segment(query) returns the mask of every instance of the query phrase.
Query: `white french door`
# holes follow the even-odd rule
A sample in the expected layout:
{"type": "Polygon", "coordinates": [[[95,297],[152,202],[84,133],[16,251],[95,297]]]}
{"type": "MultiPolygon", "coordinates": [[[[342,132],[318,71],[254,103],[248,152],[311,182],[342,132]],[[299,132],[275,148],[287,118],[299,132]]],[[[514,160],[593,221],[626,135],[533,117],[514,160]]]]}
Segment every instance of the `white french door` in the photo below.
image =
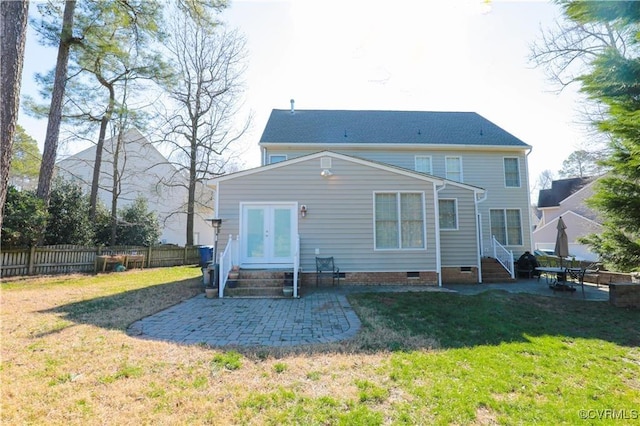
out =
{"type": "Polygon", "coordinates": [[[263,267],[274,266],[293,263],[297,222],[297,203],[284,203],[282,204],[242,204],[241,245],[241,262],[245,265],[259,265],[263,267]]]}

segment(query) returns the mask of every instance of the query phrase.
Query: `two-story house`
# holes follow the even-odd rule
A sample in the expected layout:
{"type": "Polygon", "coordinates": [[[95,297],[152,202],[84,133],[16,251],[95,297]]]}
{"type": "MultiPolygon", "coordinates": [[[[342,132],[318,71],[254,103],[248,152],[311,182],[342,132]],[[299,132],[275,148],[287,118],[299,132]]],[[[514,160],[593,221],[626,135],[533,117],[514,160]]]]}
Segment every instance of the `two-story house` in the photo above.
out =
{"type": "Polygon", "coordinates": [[[492,237],[516,257],[532,247],[529,208],[527,161],[530,146],[476,113],[466,112],[359,111],[345,110],[294,110],[273,110],[260,140],[262,163],[260,167],[220,177],[211,182],[216,189],[215,210],[224,223],[220,243],[225,248],[231,235],[235,247],[232,262],[243,268],[299,268],[303,284],[314,282],[316,256],[333,256],[340,269],[342,283],[401,284],[421,284],[440,285],[444,282],[482,282],[481,258],[494,256],[492,237]]]}
{"type": "MultiPolygon", "coordinates": [[[[136,129],[130,129],[123,135],[123,143],[115,157],[117,138],[107,139],[104,144],[99,181],[98,197],[107,207],[111,206],[114,189],[114,166],[120,176],[116,185],[118,210],[129,205],[138,197],[142,195],[147,201],[149,211],[157,214],[161,228],[160,243],[185,245],[187,221],[186,207],[187,199],[187,179],[167,158],[136,129]]],[[[56,162],[56,174],[64,179],[78,183],[88,193],[90,192],[97,149],[95,145],[56,162]]],[[[211,225],[206,221],[214,215],[211,206],[213,194],[211,190],[204,185],[197,185],[197,195],[202,205],[197,206],[194,218],[194,244],[210,245],[215,237],[211,225]]]]}
{"type": "Polygon", "coordinates": [[[569,243],[569,254],[579,260],[598,261],[598,255],[590,250],[588,246],[579,242],[579,238],[591,234],[597,234],[602,232],[601,220],[596,212],[587,205],[586,200],[594,195],[594,186],[597,181],[597,177],[575,177],[553,181],[551,187],[540,191],[538,199],[538,208],[541,213],[540,223],[533,232],[533,241],[536,250],[553,250],[555,246],[558,218],[562,217],[567,228],[566,230],[569,243]]]}

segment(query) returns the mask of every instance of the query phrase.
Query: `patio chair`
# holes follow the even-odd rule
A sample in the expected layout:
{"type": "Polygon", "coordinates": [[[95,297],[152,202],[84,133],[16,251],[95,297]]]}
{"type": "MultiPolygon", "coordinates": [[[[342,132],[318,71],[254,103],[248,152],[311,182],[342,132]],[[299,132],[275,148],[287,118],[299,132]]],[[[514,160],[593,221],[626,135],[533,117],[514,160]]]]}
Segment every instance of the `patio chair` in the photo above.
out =
{"type": "Polygon", "coordinates": [[[596,277],[598,288],[599,286],[599,278],[598,274],[600,270],[600,264],[596,263],[592,263],[587,266],[579,268],[570,268],[568,271],[571,280],[580,285],[582,290],[583,298],[585,297],[584,282],[585,275],[589,274],[596,277]]]}
{"type": "Polygon", "coordinates": [[[339,268],[335,267],[334,257],[316,257],[316,286],[318,286],[323,276],[331,276],[332,280],[332,285],[335,285],[335,280],[338,279],[339,281],[339,268]]]}

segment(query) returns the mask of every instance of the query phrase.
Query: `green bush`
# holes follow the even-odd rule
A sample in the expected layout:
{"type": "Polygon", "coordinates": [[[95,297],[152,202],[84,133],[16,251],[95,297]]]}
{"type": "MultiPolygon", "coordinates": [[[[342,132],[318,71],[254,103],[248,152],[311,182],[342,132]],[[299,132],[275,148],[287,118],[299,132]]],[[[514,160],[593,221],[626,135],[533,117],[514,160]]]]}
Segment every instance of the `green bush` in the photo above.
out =
{"type": "Polygon", "coordinates": [[[13,187],[9,187],[4,208],[3,224],[1,232],[1,241],[2,247],[9,248],[19,248],[28,247],[36,244],[44,228],[48,215],[42,200],[38,198],[34,191],[20,191],[13,187]]]}
{"type": "Polygon", "coordinates": [[[44,241],[44,245],[72,244],[73,245],[93,245],[95,240],[95,235],[94,226],[90,218],[90,203],[89,196],[83,192],[82,188],[78,184],[58,179],[54,183],[51,193],[50,205],[48,210],[49,214],[49,219],[47,222],[44,241]]]}

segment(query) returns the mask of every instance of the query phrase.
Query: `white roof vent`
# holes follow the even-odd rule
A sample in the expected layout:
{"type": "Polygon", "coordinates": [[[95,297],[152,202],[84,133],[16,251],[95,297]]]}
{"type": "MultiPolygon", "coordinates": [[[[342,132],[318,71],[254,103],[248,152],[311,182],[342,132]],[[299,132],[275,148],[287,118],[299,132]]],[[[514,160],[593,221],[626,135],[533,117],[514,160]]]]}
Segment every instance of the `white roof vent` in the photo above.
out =
{"type": "Polygon", "coordinates": [[[290,100],[291,108],[291,114],[294,114],[295,113],[295,109],[294,104],[295,106],[295,100],[293,99],[290,100]]]}

